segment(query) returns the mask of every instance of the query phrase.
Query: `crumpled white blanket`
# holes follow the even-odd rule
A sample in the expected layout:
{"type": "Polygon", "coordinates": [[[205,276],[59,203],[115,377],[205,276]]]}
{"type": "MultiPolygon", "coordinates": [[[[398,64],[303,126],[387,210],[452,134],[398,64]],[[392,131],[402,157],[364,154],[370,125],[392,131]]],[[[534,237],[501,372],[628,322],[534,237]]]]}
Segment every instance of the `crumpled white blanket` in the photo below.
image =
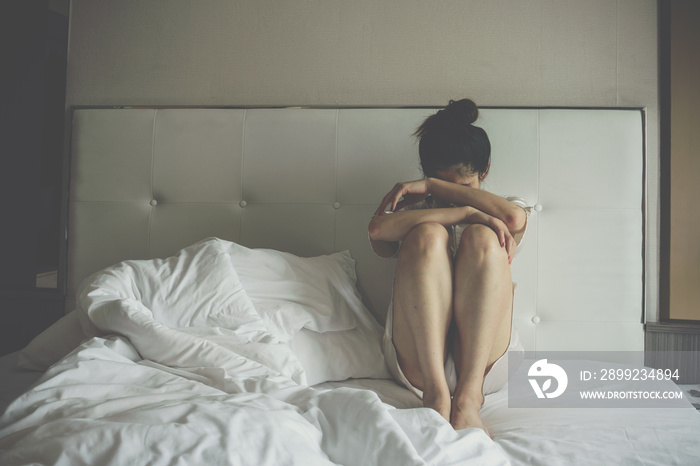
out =
{"type": "MultiPolygon", "coordinates": [[[[125,337],[92,338],[45,373],[33,388],[14,402],[0,419],[0,465],[37,464],[238,464],[242,465],[327,464],[362,465],[477,464],[509,464],[502,453],[481,429],[470,429],[457,432],[435,412],[425,408],[398,410],[382,403],[373,391],[343,388],[322,392],[278,379],[261,385],[246,378],[232,378],[219,368],[205,367],[188,370],[173,369],[142,358],[125,337]]],[[[258,376],[269,375],[262,369],[258,376]]]]}
{"type": "Polygon", "coordinates": [[[126,262],[101,272],[87,280],[80,293],[78,310],[85,333],[94,336],[49,369],[29,391],[12,403],[0,419],[0,465],[37,464],[238,464],[242,465],[327,464],[361,465],[468,464],[490,465],[509,464],[504,454],[480,428],[457,432],[435,412],[429,409],[397,410],[383,403],[373,391],[343,388],[320,392],[305,385],[303,370],[290,349],[267,332],[238,281],[229,260],[213,241],[187,247],[180,255],[164,260],[126,262]]]}
{"type": "Polygon", "coordinates": [[[278,341],[268,330],[245,291],[233,267],[223,241],[215,238],[196,243],[180,251],[177,255],[164,259],[125,261],[98,272],[84,281],[77,295],[77,313],[86,336],[94,336],[114,333],[127,337],[143,357],[169,367],[179,368],[200,367],[216,367],[238,377],[257,371],[260,363],[269,370],[257,383],[264,383],[264,379],[281,375],[298,383],[306,383],[303,368],[287,345],[278,341]]]}

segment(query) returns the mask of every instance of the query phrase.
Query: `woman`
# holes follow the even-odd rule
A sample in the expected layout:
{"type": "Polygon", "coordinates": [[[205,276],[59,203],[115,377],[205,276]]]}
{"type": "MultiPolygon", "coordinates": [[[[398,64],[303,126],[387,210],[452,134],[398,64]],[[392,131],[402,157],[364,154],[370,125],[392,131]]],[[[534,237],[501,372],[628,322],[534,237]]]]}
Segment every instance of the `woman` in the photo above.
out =
{"type": "Polygon", "coordinates": [[[383,199],[369,225],[370,242],[374,251],[383,258],[398,255],[392,302],[388,312],[383,349],[393,376],[423,400],[424,406],[433,408],[457,429],[476,427],[486,430],[479,415],[485,394],[504,386],[507,379],[507,349],[521,349],[512,328],[513,289],[510,266],[515,250],[525,231],[528,213],[523,202],[516,198],[503,198],[480,189],[490,167],[490,143],[485,130],[473,125],[478,116],[478,107],[470,100],[450,101],[448,106],[426,119],[416,132],[424,179],[397,184],[383,199]]]}

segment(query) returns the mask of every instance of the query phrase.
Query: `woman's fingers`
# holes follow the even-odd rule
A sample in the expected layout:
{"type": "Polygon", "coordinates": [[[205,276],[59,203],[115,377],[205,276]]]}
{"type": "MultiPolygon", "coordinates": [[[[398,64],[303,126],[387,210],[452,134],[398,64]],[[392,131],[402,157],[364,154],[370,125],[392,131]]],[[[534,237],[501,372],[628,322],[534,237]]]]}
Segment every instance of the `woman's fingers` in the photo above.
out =
{"type": "Polygon", "coordinates": [[[398,203],[404,194],[404,188],[402,183],[400,183],[395,185],[392,189],[383,199],[379,207],[375,213],[375,215],[381,215],[385,213],[387,206],[391,205],[391,212],[395,211],[398,203]]]}
{"type": "Polygon", "coordinates": [[[391,212],[395,211],[400,207],[414,203],[412,200],[407,200],[406,197],[410,195],[415,195],[424,197],[428,194],[426,180],[416,180],[416,181],[397,183],[385,196],[375,214],[376,215],[381,215],[385,213],[387,207],[391,206],[391,212]],[[404,203],[401,202],[403,199],[404,203]]]}
{"type": "Polygon", "coordinates": [[[500,245],[506,249],[509,265],[512,261],[515,248],[515,242],[506,226],[499,219],[495,219],[495,224],[493,228],[496,232],[499,239],[500,245]]]}
{"type": "Polygon", "coordinates": [[[507,250],[509,264],[512,263],[514,253],[515,249],[515,242],[510,233],[508,232],[506,240],[506,252],[507,250]]]}
{"type": "Polygon", "coordinates": [[[380,204],[376,212],[375,211],[375,215],[380,215],[384,214],[387,206],[391,203],[393,208],[393,204],[392,195],[393,190],[386,195],[385,195],[380,204]]]}
{"type": "Polygon", "coordinates": [[[389,196],[389,200],[385,203],[385,207],[390,205],[391,206],[390,211],[394,212],[397,208],[398,203],[401,198],[401,194],[394,191],[392,191],[389,196]]]}

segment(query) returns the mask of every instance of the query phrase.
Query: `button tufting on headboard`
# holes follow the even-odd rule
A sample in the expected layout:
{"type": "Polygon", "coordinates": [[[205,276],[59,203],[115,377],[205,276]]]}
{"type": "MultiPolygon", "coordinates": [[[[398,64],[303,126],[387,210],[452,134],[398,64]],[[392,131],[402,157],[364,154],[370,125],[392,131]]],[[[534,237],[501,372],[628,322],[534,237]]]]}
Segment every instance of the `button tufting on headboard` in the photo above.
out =
{"type": "MultiPolygon", "coordinates": [[[[396,182],[421,178],[413,131],[434,109],[419,108],[373,109],[82,109],[73,110],[68,238],[68,301],[86,275],[122,260],[167,256],[205,237],[215,236],[252,247],[274,248],[309,256],[348,249],[357,262],[358,286],[372,312],[383,322],[391,291],[395,261],[379,259],[369,249],[366,226],[381,199],[396,182]]],[[[540,213],[546,204],[547,216],[531,215],[523,246],[512,266],[513,281],[517,282],[514,318],[526,349],[557,349],[642,350],[643,274],[643,124],[640,110],[528,109],[485,109],[476,123],[488,132],[492,147],[492,163],[484,188],[497,194],[521,196],[540,213]]]]}

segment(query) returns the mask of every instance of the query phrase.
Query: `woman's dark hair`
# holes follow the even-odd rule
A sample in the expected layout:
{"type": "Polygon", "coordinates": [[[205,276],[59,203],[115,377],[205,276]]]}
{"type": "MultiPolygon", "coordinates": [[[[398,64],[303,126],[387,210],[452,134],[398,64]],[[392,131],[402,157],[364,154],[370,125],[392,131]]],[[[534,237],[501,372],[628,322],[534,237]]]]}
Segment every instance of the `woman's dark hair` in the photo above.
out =
{"type": "Polygon", "coordinates": [[[479,114],[477,105],[471,99],[463,99],[458,101],[451,100],[445,108],[430,116],[423,122],[414,134],[419,139],[419,153],[422,170],[426,176],[434,176],[438,171],[442,171],[457,167],[467,173],[476,173],[480,176],[484,175],[489,167],[491,147],[489,139],[485,131],[481,127],[472,126],[479,114]]]}

